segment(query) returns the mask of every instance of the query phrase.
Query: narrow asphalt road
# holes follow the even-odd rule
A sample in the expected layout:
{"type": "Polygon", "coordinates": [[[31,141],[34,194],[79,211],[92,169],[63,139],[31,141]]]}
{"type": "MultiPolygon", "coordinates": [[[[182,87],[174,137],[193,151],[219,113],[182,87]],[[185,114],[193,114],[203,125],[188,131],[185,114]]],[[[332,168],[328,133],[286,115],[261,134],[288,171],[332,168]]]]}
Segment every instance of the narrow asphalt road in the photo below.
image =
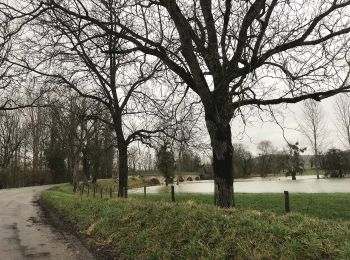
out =
{"type": "Polygon", "coordinates": [[[41,210],[35,202],[38,198],[40,192],[52,186],[40,186],[36,187],[30,187],[15,189],[6,189],[0,190],[0,260],[58,259],[67,260],[83,259],[86,260],[94,259],[92,255],[82,245],[75,237],[56,230],[43,221],[43,215],[41,210]]]}

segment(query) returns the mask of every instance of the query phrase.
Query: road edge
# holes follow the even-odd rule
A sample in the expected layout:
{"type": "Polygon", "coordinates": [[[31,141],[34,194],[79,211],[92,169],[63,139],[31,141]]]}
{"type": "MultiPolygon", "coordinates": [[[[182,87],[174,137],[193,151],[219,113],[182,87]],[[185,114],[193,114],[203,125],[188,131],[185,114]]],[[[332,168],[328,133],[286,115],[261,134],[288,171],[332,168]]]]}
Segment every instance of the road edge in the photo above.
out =
{"type": "Polygon", "coordinates": [[[106,255],[96,250],[90,246],[87,242],[86,237],[76,231],[75,225],[67,220],[64,215],[42,199],[40,195],[32,202],[37,205],[40,211],[39,214],[41,221],[45,224],[49,225],[53,230],[53,232],[59,233],[64,239],[72,248],[76,252],[79,259],[90,260],[106,260],[112,258],[106,258],[106,255]]]}

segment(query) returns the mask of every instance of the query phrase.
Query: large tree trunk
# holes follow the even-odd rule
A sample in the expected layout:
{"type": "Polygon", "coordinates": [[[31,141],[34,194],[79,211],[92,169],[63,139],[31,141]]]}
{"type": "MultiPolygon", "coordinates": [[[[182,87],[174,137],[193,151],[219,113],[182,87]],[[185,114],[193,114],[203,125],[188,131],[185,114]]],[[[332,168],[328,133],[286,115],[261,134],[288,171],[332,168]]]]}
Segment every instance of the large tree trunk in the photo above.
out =
{"type": "Polygon", "coordinates": [[[118,170],[119,178],[118,197],[123,198],[127,198],[128,194],[127,189],[128,191],[128,144],[125,140],[122,125],[122,118],[120,114],[116,113],[115,113],[113,117],[114,124],[115,128],[114,128],[116,135],[117,139],[118,157],[118,170]]]}
{"type": "Polygon", "coordinates": [[[233,149],[231,137],[231,128],[228,119],[224,122],[216,120],[212,120],[210,115],[206,114],[206,122],[207,126],[210,136],[211,140],[211,144],[213,151],[213,163],[215,192],[214,197],[214,201],[215,205],[222,207],[234,207],[233,186],[233,149]]]}
{"type": "Polygon", "coordinates": [[[119,166],[118,164],[119,170],[119,182],[118,197],[120,197],[127,198],[128,182],[128,162],[127,145],[123,144],[119,144],[118,147],[119,152],[118,155],[119,166]]]}

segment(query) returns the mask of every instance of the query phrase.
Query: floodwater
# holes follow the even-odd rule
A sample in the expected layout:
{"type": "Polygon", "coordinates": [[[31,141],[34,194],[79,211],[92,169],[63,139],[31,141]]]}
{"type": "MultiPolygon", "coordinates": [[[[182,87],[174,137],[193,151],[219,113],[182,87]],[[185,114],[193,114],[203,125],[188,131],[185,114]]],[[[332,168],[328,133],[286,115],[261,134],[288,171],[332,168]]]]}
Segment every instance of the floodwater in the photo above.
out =
{"type": "MultiPolygon", "coordinates": [[[[297,176],[297,180],[293,181],[290,177],[277,177],[238,179],[234,181],[234,191],[240,193],[280,193],[286,190],[295,193],[350,193],[350,178],[341,178],[343,179],[335,178],[325,178],[317,179],[316,176],[311,175],[309,176],[297,176]]],[[[207,181],[196,181],[180,183],[179,185],[174,184],[176,193],[200,193],[213,194],[214,190],[214,184],[212,180],[207,181]]],[[[157,186],[147,187],[147,193],[169,193],[171,188],[163,185],[161,186],[157,186]]],[[[128,192],[132,193],[143,193],[143,188],[133,189],[128,192]]]]}

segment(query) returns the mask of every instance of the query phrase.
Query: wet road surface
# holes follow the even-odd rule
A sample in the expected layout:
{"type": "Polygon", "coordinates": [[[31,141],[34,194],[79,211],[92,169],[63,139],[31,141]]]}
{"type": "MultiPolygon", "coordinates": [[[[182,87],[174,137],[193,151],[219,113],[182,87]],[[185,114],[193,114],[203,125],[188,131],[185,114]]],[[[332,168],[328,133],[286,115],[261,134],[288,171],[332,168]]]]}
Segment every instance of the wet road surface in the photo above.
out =
{"type": "Polygon", "coordinates": [[[0,260],[4,260],[53,259],[73,260],[78,259],[90,260],[95,258],[82,245],[75,237],[56,230],[43,222],[43,215],[41,210],[35,202],[38,198],[40,192],[51,186],[39,186],[37,187],[29,187],[14,189],[6,189],[0,190],[0,260]]]}

